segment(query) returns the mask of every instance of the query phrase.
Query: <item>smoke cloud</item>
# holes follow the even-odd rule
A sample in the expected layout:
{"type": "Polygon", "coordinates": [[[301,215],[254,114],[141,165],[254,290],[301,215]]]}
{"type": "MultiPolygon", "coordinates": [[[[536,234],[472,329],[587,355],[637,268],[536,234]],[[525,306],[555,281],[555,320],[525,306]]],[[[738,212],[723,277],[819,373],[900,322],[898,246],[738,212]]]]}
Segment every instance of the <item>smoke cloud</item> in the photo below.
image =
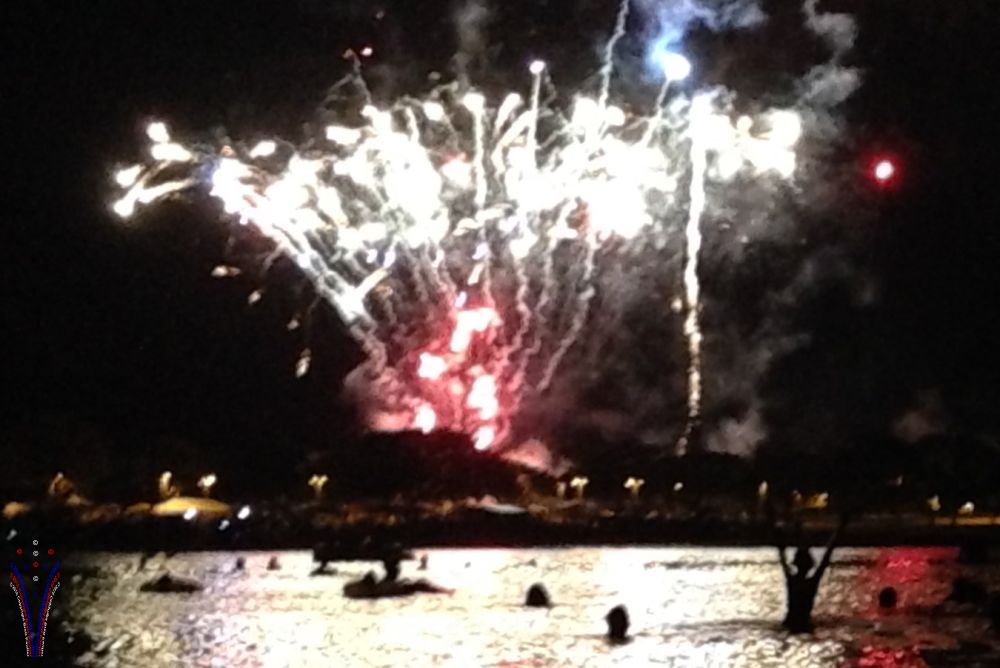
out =
{"type": "Polygon", "coordinates": [[[940,392],[936,390],[926,390],[919,393],[912,406],[901,415],[892,425],[892,432],[895,437],[905,442],[913,444],[927,437],[944,433],[947,427],[947,416],[940,392]]]}
{"type": "Polygon", "coordinates": [[[468,77],[468,70],[481,62],[486,53],[488,45],[487,27],[494,15],[491,8],[486,0],[467,0],[455,13],[453,18],[458,46],[456,61],[460,77],[464,78],[468,77]]]}
{"type": "Polygon", "coordinates": [[[803,6],[806,28],[822,39],[832,51],[832,57],[830,61],[814,68],[805,76],[801,84],[803,102],[811,106],[831,107],[841,103],[851,95],[860,84],[860,74],[857,69],[843,66],[840,62],[853,47],[857,36],[857,24],[851,16],[841,13],[821,13],[817,11],[818,0],[806,0],[803,6]]]}
{"type": "Polygon", "coordinates": [[[655,16],[659,23],[660,38],[668,44],[674,44],[681,40],[690,26],[699,23],[714,31],[729,29],[740,29],[754,27],[766,21],[767,17],[756,0],[681,0],[672,2],[668,0],[639,0],[638,6],[648,16],[655,16]]]}

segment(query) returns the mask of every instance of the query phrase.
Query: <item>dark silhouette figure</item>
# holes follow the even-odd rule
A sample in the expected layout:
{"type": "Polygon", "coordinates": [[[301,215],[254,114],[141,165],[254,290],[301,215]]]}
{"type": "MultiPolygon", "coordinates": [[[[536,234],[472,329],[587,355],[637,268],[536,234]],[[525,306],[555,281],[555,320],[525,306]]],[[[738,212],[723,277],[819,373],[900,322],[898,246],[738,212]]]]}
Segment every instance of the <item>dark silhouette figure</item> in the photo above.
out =
{"type": "Polygon", "coordinates": [[[428,564],[428,556],[429,555],[425,554],[421,556],[419,563],[419,570],[423,571],[427,570],[428,564]]]}
{"type": "Polygon", "coordinates": [[[838,527],[829,540],[819,565],[813,570],[815,563],[808,546],[800,544],[790,565],[786,559],[786,547],[779,537],[777,543],[779,558],[786,581],[787,603],[787,613],[782,625],[792,634],[809,633],[813,631],[811,616],[820,582],[831,561],[834,548],[847,519],[842,517],[838,527]]]}
{"type": "Polygon", "coordinates": [[[629,624],[629,618],[626,608],[622,605],[618,605],[610,610],[605,619],[608,625],[608,639],[615,643],[621,643],[627,640],[629,624]]]}
{"type": "Polygon", "coordinates": [[[268,562],[267,567],[267,571],[277,571],[281,569],[281,566],[277,556],[271,556],[268,562]]]}
{"type": "Polygon", "coordinates": [[[536,583],[531,586],[528,591],[526,597],[525,605],[529,607],[550,607],[551,604],[549,594],[543,585],[536,583]]]}
{"type": "Polygon", "coordinates": [[[383,564],[385,571],[385,577],[383,582],[389,583],[393,583],[398,580],[400,573],[400,558],[396,556],[384,558],[383,564]]]}
{"type": "Polygon", "coordinates": [[[238,557],[235,563],[235,571],[240,572],[245,570],[246,563],[245,558],[241,556],[242,557],[238,557]]]}
{"type": "Polygon", "coordinates": [[[896,607],[898,599],[897,591],[892,587],[886,587],[881,590],[878,595],[878,603],[880,608],[884,611],[892,610],[896,607]]]}

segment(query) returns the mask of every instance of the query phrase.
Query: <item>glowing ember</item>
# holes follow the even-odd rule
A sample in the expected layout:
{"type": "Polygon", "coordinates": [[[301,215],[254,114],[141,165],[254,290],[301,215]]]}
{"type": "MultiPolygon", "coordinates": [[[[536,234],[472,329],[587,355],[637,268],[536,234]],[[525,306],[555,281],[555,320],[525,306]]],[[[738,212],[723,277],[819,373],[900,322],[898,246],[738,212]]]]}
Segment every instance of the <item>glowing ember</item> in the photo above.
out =
{"type": "Polygon", "coordinates": [[[883,159],[878,161],[873,170],[873,175],[876,180],[881,183],[885,183],[891,180],[894,176],[896,172],[896,168],[894,163],[887,159],[883,159]]]}
{"type": "Polygon", "coordinates": [[[437,422],[437,417],[433,407],[427,404],[420,405],[415,414],[412,425],[414,429],[418,429],[426,434],[434,430],[437,422]]]}
{"type": "Polygon", "coordinates": [[[447,364],[443,358],[425,352],[420,354],[419,363],[419,367],[417,372],[419,377],[430,380],[437,380],[444,374],[447,369],[447,364]]]}
{"type": "Polygon", "coordinates": [[[490,325],[498,321],[497,312],[489,308],[481,308],[463,311],[457,313],[457,322],[450,341],[450,349],[457,354],[467,351],[472,339],[472,334],[485,332],[490,325]]]}
{"type": "Polygon", "coordinates": [[[494,427],[488,425],[484,425],[476,430],[473,440],[474,448],[479,451],[483,451],[488,450],[493,443],[496,437],[496,431],[494,427]]]}
{"type": "Polygon", "coordinates": [[[497,391],[495,379],[492,376],[484,375],[475,380],[469,393],[466,404],[469,408],[478,410],[482,419],[488,421],[496,417],[499,411],[499,403],[496,396],[497,391]]]}

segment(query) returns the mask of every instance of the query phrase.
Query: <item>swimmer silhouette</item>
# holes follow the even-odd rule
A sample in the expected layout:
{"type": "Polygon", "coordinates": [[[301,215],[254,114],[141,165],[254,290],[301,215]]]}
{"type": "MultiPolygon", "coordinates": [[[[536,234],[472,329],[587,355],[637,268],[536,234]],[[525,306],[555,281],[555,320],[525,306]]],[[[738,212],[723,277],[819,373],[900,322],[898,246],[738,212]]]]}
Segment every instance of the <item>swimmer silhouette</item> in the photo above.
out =
{"type": "Polygon", "coordinates": [[[892,587],[885,587],[878,593],[878,604],[880,609],[884,611],[889,611],[895,609],[898,599],[897,591],[892,587]]]}
{"type": "Polygon", "coordinates": [[[815,563],[807,545],[800,544],[791,563],[786,560],[786,546],[776,531],[779,558],[786,581],[787,603],[787,612],[782,624],[788,631],[794,634],[813,632],[811,616],[820,582],[831,561],[833,551],[846,522],[846,515],[842,515],[839,525],[831,536],[819,565],[813,570],[815,563]]]}
{"type": "Polygon", "coordinates": [[[542,584],[537,583],[530,586],[526,596],[525,605],[528,607],[551,607],[551,602],[548,592],[542,584]]]}
{"type": "Polygon", "coordinates": [[[611,609],[605,617],[608,627],[607,637],[610,642],[616,644],[620,644],[626,642],[628,638],[629,618],[626,608],[622,605],[618,605],[611,609]]]}

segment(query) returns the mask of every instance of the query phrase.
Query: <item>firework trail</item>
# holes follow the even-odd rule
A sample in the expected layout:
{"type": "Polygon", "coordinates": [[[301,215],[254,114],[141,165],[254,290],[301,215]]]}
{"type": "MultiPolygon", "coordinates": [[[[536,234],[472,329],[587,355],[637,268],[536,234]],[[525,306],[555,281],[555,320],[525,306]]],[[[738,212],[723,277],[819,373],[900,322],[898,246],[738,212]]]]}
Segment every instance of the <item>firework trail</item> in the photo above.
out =
{"type": "MultiPolygon", "coordinates": [[[[542,101],[545,63],[531,62],[530,99],[509,92],[495,106],[485,93],[453,82],[419,99],[408,97],[382,108],[375,106],[358,72],[339,83],[325,103],[338,120],[299,146],[278,139],[225,143],[181,142],[159,121],[148,126],[149,159],[116,172],[120,194],[112,209],[125,220],[158,201],[201,190],[222,203],[226,222],[270,239],[277,253],[293,260],[318,297],[331,305],[367,358],[345,381],[374,429],[452,429],[467,432],[478,450],[502,447],[518,439],[516,418],[524,401],[544,395],[579,344],[587,340],[595,311],[613,326],[621,290],[606,284],[617,268],[647,261],[650,248],[665,248],[674,234],[668,222],[687,198],[684,281],[689,362],[687,427],[678,449],[684,450],[701,406],[701,334],[699,320],[698,258],[708,179],[727,180],[747,168],[789,179],[795,170],[794,146],[802,129],[795,111],[768,111],[762,119],[740,118],[735,125],[717,96],[706,94],[668,105],[670,84],[687,77],[691,65],[677,53],[660,58],[664,80],[651,116],[635,116],[608,102],[614,45],[623,37],[629,4],[624,0],[607,48],[600,91],[594,96],[576,94],[568,114],[542,101]],[[688,198],[675,190],[690,175],[688,198]],[[759,122],[767,131],[751,133],[759,122]]],[[[306,347],[295,362],[296,376],[309,374],[313,352],[306,347]]],[[[221,279],[239,274],[239,268],[221,264],[212,273],[221,279]]],[[[301,326],[297,316],[287,324],[290,331],[301,326]]],[[[256,290],[249,302],[265,298],[256,290]]]]}
{"type": "Polygon", "coordinates": [[[691,178],[689,192],[689,210],[685,230],[686,246],[683,275],[686,313],[684,324],[684,334],[688,342],[689,365],[688,370],[688,384],[687,421],[683,435],[678,442],[677,452],[680,456],[686,454],[692,432],[700,417],[702,385],[701,354],[702,334],[700,325],[701,291],[698,271],[702,240],[701,221],[706,204],[705,179],[707,164],[706,132],[705,121],[711,114],[710,100],[704,96],[698,96],[693,100],[690,115],[690,150],[691,178]]]}
{"type": "Polygon", "coordinates": [[[621,0],[612,34],[606,45],[601,69],[600,90],[598,97],[598,107],[602,109],[606,108],[609,96],[610,84],[614,67],[614,52],[617,45],[626,33],[626,26],[630,9],[630,0],[621,0]]]}

